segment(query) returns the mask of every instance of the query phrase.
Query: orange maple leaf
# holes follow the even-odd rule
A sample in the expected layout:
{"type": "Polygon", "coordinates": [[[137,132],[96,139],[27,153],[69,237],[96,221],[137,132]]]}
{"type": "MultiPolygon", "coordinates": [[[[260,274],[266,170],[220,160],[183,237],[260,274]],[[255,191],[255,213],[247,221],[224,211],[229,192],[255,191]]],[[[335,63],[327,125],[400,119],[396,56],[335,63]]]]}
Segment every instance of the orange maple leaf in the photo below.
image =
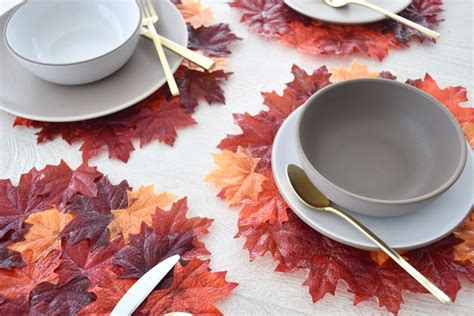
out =
{"type": "Polygon", "coordinates": [[[54,208],[43,211],[34,213],[28,216],[24,223],[32,225],[24,235],[25,240],[14,243],[7,247],[11,249],[23,253],[30,248],[33,253],[33,261],[37,261],[41,256],[45,256],[54,250],[61,250],[61,242],[60,233],[63,229],[74,217],[73,215],[62,212],[54,208]]]}
{"type": "Polygon", "coordinates": [[[455,251],[455,259],[461,261],[468,260],[474,263],[474,209],[473,209],[469,218],[467,218],[461,226],[457,228],[455,232],[454,231],[455,236],[463,240],[463,242],[455,246],[454,245],[455,251]]]}
{"type": "MultiPolygon", "coordinates": [[[[228,58],[222,57],[208,57],[215,61],[214,66],[208,71],[212,72],[220,70],[225,70],[228,64],[228,58]]],[[[205,70],[199,66],[190,61],[186,59],[182,61],[182,65],[183,65],[189,69],[194,70],[201,72],[205,72],[205,70]]],[[[204,54],[200,51],[198,50],[195,52],[202,54],[204,54]]]]}
{"type": "Polygon", "coordinates": [[[208,8],[203,8],[200,0],[181,0],[181,3],[177,5],[177,7],[181,13],[185,21],[190,24],[195,28],[198,28],[202,26],[209,26],[211,21],[213,20],[213,14],[212,9],[208,8]]]}
{"type": "Polygon", "coordinates": [[[151,215],[155,213],[157,207],[161,208],[165,208],[171,205],[176,196],[172,194],[164,192],[164,193],[155,194],[154,185],[144,187],[140,187],[137,191],[128,192],[128,207],[125,209],[111,210],[114,217],[112,221],[108,226],[110,233],[110,239],[114,239],[118,236],[123,235],[125,243],[129,243],[129,234],[139,234],[141,223],[144,222],[148,225],[150,225],[152,221],[151,215]]]}
{"type": "Polygon", "coordinates": [[[260,159],[258,158],[253,158],[246,149],[239,147],[236,153],[225,149],[222,153],[212,154],[215,162],[218,168],[210,173],[205,180],[212,183],[218,188],[222,189],[220,194],[224,196],[225,200],[228,205],[235,205],[241,203],[246,197],[256,201],[258,195],[262,190],[262,185],[267,177],[254,171],[260,159]]]}
{"type": "Polygon", "coordinates": [[[350,69],[345,69],[344,66],[331,68],[330,70],[332,74],[331,79],[333,81],[340,81],[349,79],[360,78],[378,78],[380,73],[374,72],[370,72],[367,65],[362,64],[355,60],[350,64],[350,69]]]}
{"type": "Polygon", "coordinates": [[[161,290],[153,291],[140,311],[148,315],[161,315],[169,312],[178,311],[185,311],[194,315],[222,315],[214,304],[216,300],[223,299],[227,297],[232,289],[239,284],[226,281],[226,272],[211,272],[209,268],[209,260],[202,261],[194,256],[185,267],[179,263],[175,266],[173,273],[173,282],[171,287],[161,290]]]}
{"type": "Polygon", "coordinates": [[[60,264],[60,257],[61,253],[57,251],[52,252],[45,256],[40,258],[37,262],[34,262],[33,254],[33,250],[26,250],[22,257],[26,264],[23,268],[14,268],[11,270],[2,270],[0,277],[0,294],[10,299],[14,300],[23,295],[29,297],[31,291],[40,283],[45,282],[49,282],[53,283],[57,282],[58,275],[54,271],[60,264]]]}

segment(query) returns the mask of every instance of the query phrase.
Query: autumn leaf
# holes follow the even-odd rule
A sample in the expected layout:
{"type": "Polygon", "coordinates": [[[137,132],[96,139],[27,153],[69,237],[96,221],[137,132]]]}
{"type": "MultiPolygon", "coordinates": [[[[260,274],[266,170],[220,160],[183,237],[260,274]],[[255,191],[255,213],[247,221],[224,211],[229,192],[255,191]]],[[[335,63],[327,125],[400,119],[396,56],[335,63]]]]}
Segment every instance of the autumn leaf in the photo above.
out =
{"type": "Polygon", "coordinates": [[[92,248],[90,241],[86,239],[74,244],[65,239],[63,242],[61,259],[61,263],[56,271],[59,277],[59,284],[64,284],[77,277],[86,276],[90,282],[92,287],[100,283],[103,277],[104,270],[111,269],[112,264],[112,260],[116,252],[123,247],[123,240],[118,238],[112,242],[100,247],[92,248]]]}
{"type": "Polygon", "coordinates": [[[125,242],[128,243],[130,234],[136,234],[140,232],[141,223],[143,222],[150,225],[152,220],[151,215],[155,213],[155,210],[159,207],[161,208],[169,206],[176,196],[168,193],[163,193],[155,194],[154,185],[151,185],[146,187],[141,187],[136,191],[132,191],[128,192],[128,199],[127,208],[112,210],[113,218],[108,227],[110,230],[110,238],[113,239],[120,235],[124,237],[125,242]]]}
{"type": "Polygon", "coordinates": [[[175,74],[175,76],[180,92],[181,106],[189,112],[194,112],[194,110],[197,106],[199,100],[204,99],[208,104],[225,103],[224,93],[221,87],[223,82],[227,81],[231,73],[227,73],[221,70],[210,72],[204,72],[188,69],[185,67],[180,67],[175,74]]]}
{"type": "MultiPolygon", "coordinates": [[[[228,58],[224,57],[209,57],[215,62],[214,66],[208,71],[212,72],[220,70],[224,70],[227,68],[228,62],[228,58]]],[[[189,69],[196,71],[203,72],[207,71],[206,70],[190,61],[186,59],[182,61],[182,65],[189,69]]],[[[197,53],[203,54],[202,52],[198,50],[197,53]]]]}
{"type": "Polygon", "coordinates": [[[14,300],[9,299],[4,296],[0,294],[0,315],[28,315],[29,309],[27,298],[28,297],[22,296],[14,300]]]}
{"type": "Polygon", "coordinates": [[[210,173],[205,180],[212,183],[218,188],[222,190],[221,193],[225,198],[226,204],[231,205],[240,204],[245,198],[249,198],[255,200],[262,189],[262,185],[266,178],[262,175],[254,171],[260,159],[254,157],[246,150],[239,147],[235,153],[225,149],[222,153],[212,155],[218,168],[210,173]]]}
{"type": "Polygon", "coordinates": [[[58,275],[54,272],[60,263],[60,252],[56,251],[52,252],[48,255],[41,257],[36,263],[33,259],[33,252],[30,250],[26,250],[23,255],[23,258],[26,264],[23,268],[14,268],[8,271],[6,270],[0,272],[0,294],[11,300],[15,300],[21,297],[21,296],[28,297],[33,289],[39,284],[45,282],[57,282],[58,275]]]}
{"type": "Polygon", "coordinates": [[[4,245],[0,245],[0,269],[7,269],[9,270],[16,267],[16,268],[20,268],[25,266],[25,263],[22,258],[20,253],[13,251],[9,249],[4,245]]]}
{"type": "Polygon", "coordinates": [[[203,243],[198,239],[209,232],[209,227],[213,220],[207,218],[197,217],[187,218],[186,216],[188,209],[187,202],[187,198],[183,198],[173,203],[169,211],[158,208],[152,216],[152,222],[151,226],[159,237],[189,232],[193,235],[192,242],[194,248],[183,255],[182,258],[189,259],[194,256],[204,256],[210,254],[203,243]]]}
{"type": "Polygon", "coordinates": [[[82,195],[76,195],[71,198],[67,205],[66,210],[74,214],[74,219],[66,225],[61,233],[61,237],[67,238],[68,242],[74,244],[86,239],[90,240],[93,248],[107,244],[109,240],[109,231],[107,227],[113,219],[111,209],[124,209],[128,206],[127,193],[130,189],[127,182],[123,181],[117,185],[113,185],[105,176],[96,182],[98,190],[96,196],[90,197],[82,195]]]}
{"type": "Polygon", "coordinates": [[[161,315],[168,312],[179,311],[184,311],[196,315],[222,315],[215,305],[216,301],[226,298],[237,284],[226,281],[226,272],[211,272],[209,268],[209,260],[202,261],[194,257],[190,262],[183,266],[180,262],[177,264],[174,270],[173,277],[173,282],[170,288],[165,289],[152,292],[145,304],[140,310],[142,313],[154,315],[161,315]]]}
{"type": "Polygon", "coordinates": [[[157,264],[165,259],[174,255],[183,255],[194,248],[192,241],[194,235],[190,232],[177,233],[164,236],[158,236],[153,229],[143,222],[139,234],[130,234],[130,243],[117,252],[113,261],[114,264],[118,265],[122,268],[119,274],[119,278],[139,278],[152,268],[157,264]]]}
{"type": "Polygon", "coordinates": [[[194,28],[198,28],[202,26],[209,26],[211,21],[213,20],[213,16],[212,9],[208,8],[203,8],[200,0],[181,0],[177,7],[181,13],[186,23],[191,24],[194,28]]]}
{"type": "Polygon", "coordinates": [[[350,65],[350,69],[346,70],[343,66],[339,67],[335,67],[330,70],[332,74],[331,79],[334,81],[339,81],[357,78],[379,78],[379,73],[369,71],[368,66],[360,63],[355,59],[350,65]]]}
{"type": "Polygon", "coordinates": [[[114,307],[135,281],[135,279],[118,279],[116,274],[109,270],[105,270],[102,274],[101,282],[88,290],[96,295],[96,300],[90,304],[87,305],[80,310],[79,315],[106,315],[110,314],[114,307]]]}
{"type": "Polygon", "coordinates": [[[33,262],[37,261],[42,256],[47,256],[52,250],[61,250],[61,241],[60,234],[64,227],[73,219],[73,215],[59,211],[54,208],[31,214],[27,218],[24,222],[32,225],[28,230],[24,236],[25,240],[8,245],[9,249],[23,253],[27,250],[33,250],[33,262]]]}
{"type": "Polygon", "coordinates": [[[384,264],[389,258],[390,257],[386,254],[382,252],[376,251],[371,251],[371,257],[373,260],[375,262],[380,266],[384,264]]]}
{"type": "Polygon", "coordinates": [[[461,261],[468,260],[472,263],[474,263],[474,208],[470,215],[463,223],[463,224],[454,231],[455,236],[462,240],[462,242],[455,246],[455,259],[461,261]]]}
{"type": "Polygon", "coordinates": [[[34,315],[54,314],[57,315],[73,315],[79,311],[84,306],[90,303],[94,298],[94,294],[87,292],[90,282],[86,277],[78,277],[63,285],[48,283],[40,283],[32,292],[30,298],[30,313],[34,315]]]}
{"type": "Polygon", "coordinates": [[[232,53],[228,47],[241,39],[231,32],[228,24],[220,23],[208,27],[204,26],[196,29],[192,28],[188,28],[189,34],[189,40],[188,47],[192,49],[201,51],[206,55],[212,57],[223,57],[232,53]]]}

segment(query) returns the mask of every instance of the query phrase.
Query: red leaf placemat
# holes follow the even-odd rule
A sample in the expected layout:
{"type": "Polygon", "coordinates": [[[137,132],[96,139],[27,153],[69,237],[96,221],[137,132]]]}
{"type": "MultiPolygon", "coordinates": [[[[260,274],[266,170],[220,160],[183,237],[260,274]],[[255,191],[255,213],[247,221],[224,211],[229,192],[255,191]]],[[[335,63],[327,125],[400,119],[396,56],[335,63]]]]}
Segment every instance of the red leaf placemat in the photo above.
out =
{"type": "MultiPolygon", "coordinates": [[[[384,254],[360,250],[329,239],[308,226],[293,213],[277,190],[271,170],[271,150],[274,138],[281,124],[290,113],[304,103],[310,95],[335,81],[359,77],[382,77],[396,80],[395,76],[388,72],[370,72],[367,66],[354,62],[350,69],[336,68],[328,70],[324,65],[309,75],[295,64],[292,69],[294,78],[280,95],[274,91],[262,93],[266,109],[253,116],[247,113],[234,115],[235,123],[241,127],[243,133],[236,135],[228,135],[217,147],[224,151],[213,155],[217,168],[210,173],[206,180],[212,183],[221,190],[218,195],[230,206],[239,206],[238,232],[235,236],[247,238],[243,247],[249,250],[250,261],[269,252],[279,263],[275,271],[290,273],[298,269],[308,270],[308,276],[304,283],[308,288],[314,302],[323,298],[326,293],[334,294],[339,281],[345,281],[349,292],[354,293],[354,304],[374,298],[392,313],[397,313],[403,300],[402,291],[421,293],[427,292],[415,280],[384,254]]],[[[471,217],[452,234],[435,244],[405,253],[404,257],[416,268],[444,291],[454,300],[461,286],[458,277],[459,273],[474,283],[474,209],[471,217]]],[[[470,143],[474,148],[474,108],[463,107],[459,105],[467,100],[465,87],[440,88],[430,75],[426,74],[424,79],[408,80],[407,84],[413,85],[429,93],[438,99],[456,116],[463,128],[470,143]]]]}
{"type": "Polygon", "coordinates": [[[41,170],[33,169],[21,176],[18,185],[13,185],[10,180],[0,180],[0,315],[47,314],[108,314],[123,295],[137,279],[158,263],[175,254],[181,255],[181,260],[144,302],[137,312],[155,315],[176,311],[198,314],[221,314],[214,304],[218,300],[226,298],[237,284],[226,281],[226,272],[212,272],[209,268],[209,252],[199,238],[207,233],[212,220],[200,217],[187,218],[187,198],[178,199],[170,193],[155,193],[153,185],[132,190],[125,180],[118,184],[113,184],[95,168],[84,164],[73,171],[65,162],[56,165],[49,165],[41,170]]]}
{"type": "Polygon", "coordinates": [[[189,38],[189,48],[199,51],[216,60],[216,65],[212,72],[204,72],[198,67],[185,60],[175,74],[180,93],[180,97],[171,97],[166,84],[147,98],[130,108],[107,116],[89,120],[65,123],[56,123],[35,121],[17,117],[13,126],[26,126],[40,129],[36,134],[38,144],[49,141],[61,136],[68,144],[81,143],[82,159],[86,162],[104,150],[108,150],[109,158],[115,158],[127,163],[131,152],[135,150],[132,140],[138,139],[141,147],[155,139],[168,145],[173,146],[178,129],[197,124],[192,115],[200,100],[205,100],[208,104],[225,103],[225,98],[222,86],[232,73],[224,71],[228,55],[232,53],[229,48],[232,44],[240,40],[230,29],[227,24],[222,24],[209,25],[213,18],[211,9],[201,7],[200,1],[183,0],[182,2],[174,1],[188,24],[189,38]]]}
{"type": "MultiPolygon", "coordinates": [[[[342,55],[361,54],[381,60],[387,55],[390,49],[397,49],[407,47],[412,40],[420,42],[431,41],[427,37],[416,31],[392,20],[387,20],[366,25],[340,25],[312,20],[296,12],[284,4],[283,0],[234,0],[230,3],[231,7],[241,12],[241,22],[247,24],[249,29],[267,38],[273,38],[284,44],[292,46],[305,53],[316,55],[324,54],[335,55],[342,55]]],[[[413,0],[409,7],[400,13],[400,15],[419,24],[432,29],[436,28],[442,20],[439,16],[442,11],[442,0],[413,0]]]]}

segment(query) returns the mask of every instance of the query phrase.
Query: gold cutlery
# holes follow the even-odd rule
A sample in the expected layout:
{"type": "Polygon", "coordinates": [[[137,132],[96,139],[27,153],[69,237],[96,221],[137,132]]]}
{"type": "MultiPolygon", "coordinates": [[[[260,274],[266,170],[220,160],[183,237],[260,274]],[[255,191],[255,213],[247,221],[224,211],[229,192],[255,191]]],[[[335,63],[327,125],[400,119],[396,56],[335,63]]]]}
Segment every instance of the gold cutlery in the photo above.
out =
{"type": "Polygon", "coordinates": [[[179,90],[170,67],[163,49],[161,41],[159,36],[153,24],[158,21],[158,16],[153,6],[149,0],[137,0],[142,16],[142,24],[147,28],[151,35],[163,69],[170,91],[173,96],[179,95],[179,90]]]}
{"type": "Polygon", "coordinates": [[[441,35],[438,33],[425,27],[407,19],[400,16],[385,9],[363,0],[324,0],[325,3],[330,6],[336,8],[340,8],[349,4],[354,4],[359,5],[378,12],[407,26],[413,28],[426,35],[434,39],[438,39],[441,35]]]}
{"type": "MultiPolygon", "coordinates": [[[[186,59],[190,61],[208,71],[212,69],[215,65],[215,61],[210,58],[200,54],[177,43],[158,34],[158,36],[161,42],[162,46],[176,53],[186,59]]],[[[153,41],[153,37],[149,31],[144,31],[141,35],[153,41]]]]}
{"type": "Polygon", "coordinates": [[[356,219],[346,212],[335,207],[332,202],[317,189],[310,180],[303,169],[290,163],[287,167],[287,174],[290,185],[301,202],[314,210],[328,212],[335,214],[351,224],[366,236],[384,252],[406,271],[417,281],[440,301],[445,304],[452,302],[449,297],[416,269],[394,250],[371,231],[356,219]]]}

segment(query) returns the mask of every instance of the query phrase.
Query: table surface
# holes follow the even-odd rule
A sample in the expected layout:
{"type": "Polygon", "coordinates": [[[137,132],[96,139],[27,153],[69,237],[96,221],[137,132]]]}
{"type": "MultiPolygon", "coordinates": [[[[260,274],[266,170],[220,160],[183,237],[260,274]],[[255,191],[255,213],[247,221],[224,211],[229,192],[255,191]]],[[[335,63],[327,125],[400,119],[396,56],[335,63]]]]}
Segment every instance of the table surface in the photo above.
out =
{"type": "MultiPolygon", "coordinates": [[[[232,113],[250,112],[255,113],[262,109],[261,91],[282,90],[285,82],[291,81],[290,67],[295,63],[309,72],[324,64],[329,66],[349,65],[353,58],[320,57],[308,56],[272,41],[268,41],[248,31],[245,26],[239,23],[239,15],[222,0],[207,0],[203,5],[213,7],[216,22],[230,23],[232,30],[245,40],[233,47],[229,68],[234,74],[225,86],[226,105],[200,105],[194,116],[199,125],[180,130],[175,146],[171,147],[155,142],[133,152],[127,164],[109,159],[105,153],[91,160],[90,164],[95,165],[114,182],[126,179],[134,187],[154,183],[157,190],[171,192],[181,196],[188,196],[191,215],[207,216],[215,219],[209,235],[203,239],[212,254],[211,266],[215,270],[228,270],[228,279],[240,284],[228,299],[218,304],[223,313],[231,315],[256,314],[260,315],[333,314],[389,314],[386,310],[379,307],[375,299],[353,306],[353,295],[347,292],[346,284],[340,283],[335,296],[330,295],[313,305],[307,287],[301,285],[306,275],[305,271],[288,274],[274,272],[277,263],[268,255],[249,263],[247,251],[242,249],[244,239],[233,239],[237,226],[237,210],[226,207],[223,202],[215,197],[217,190],[202,180],[214,166],[210,153],[218,151],[215,146],[228,133],[239,133],[239,128],[232,124],[232,113]]],[[[446,19],[438,30],[443,34],[437,45],[426,45],[412,44],[410,49],[394,51],[382,62],[359,57],[359,61],[367,64],[374,70],[388,70],[399,76],[400,80],[420,78],[428,71],[442,86],[460,85],[468,88],[471,99],[473,95],[473,0],[446,0],[442,17],[446,19]]],[[[81,164],[80,144],[70,146],[61,139],[37,146],[33,129],[12,128],[14,116],[0,111],[0,178],[9,178],[17,184],[20,175],[33,167],[42,168],[47,164],[58,164],[62,158],[73,168],[81,164]]],[[[463,288],[458,294],[455,305],[441,306],[431,295],[407,293],[399,315],[428,314],[467,314],[474,311],[474,286],[463,279],[463,288]]],[[[0,0],[0,12],[4,12],[14,4],[16,0],[0,0]]]]}

